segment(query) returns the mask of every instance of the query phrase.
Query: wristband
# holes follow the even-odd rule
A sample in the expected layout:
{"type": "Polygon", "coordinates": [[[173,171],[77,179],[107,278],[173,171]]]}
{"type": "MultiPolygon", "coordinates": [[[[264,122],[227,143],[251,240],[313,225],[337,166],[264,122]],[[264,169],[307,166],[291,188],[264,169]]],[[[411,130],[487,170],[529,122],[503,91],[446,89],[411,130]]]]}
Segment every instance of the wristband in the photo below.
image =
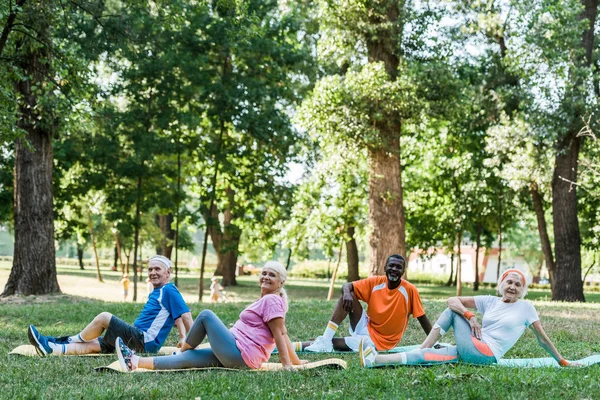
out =
{"type": "Polygon", "coordinates": [[[468,310],[464,312],[463,315],[467,320],[469,320],[476,315],[472,312],[468,310]]]}
{"type": "Polygon", "coordinates": [[[565,367],[569,365],[569,362],[563,358],[559,361],[558,362],[560,366],[565,367]]]}

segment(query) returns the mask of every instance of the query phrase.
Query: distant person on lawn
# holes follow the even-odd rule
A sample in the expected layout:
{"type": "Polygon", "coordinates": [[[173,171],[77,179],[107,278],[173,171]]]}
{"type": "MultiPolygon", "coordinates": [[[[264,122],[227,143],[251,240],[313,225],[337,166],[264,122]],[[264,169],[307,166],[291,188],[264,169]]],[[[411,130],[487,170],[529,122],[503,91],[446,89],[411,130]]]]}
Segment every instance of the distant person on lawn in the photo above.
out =
{"type": "Polygon", "coordinates": [[[114,343],[117,337],[121,337],[127,345],[139,352],[156,353],[164,343],[173,326],[177,327],[180,339],[177,347],[182,347],[187,332],[191,328],[193,321],[191,313],[182,296],[174,284],[169,283],[173,266],[171,260],[161,255],[155,255],[148,261],[148,276],[154,288],[148,299],[141,313],[132,326],[108,312],[102,312],[82,331],[74,336],[57,338],[41,335],[33,325],[29,325],[28,334],[29,340],[41,357],[49,354],[58,355],[90,354],[95,353],[115,353],[114,343]]]}
{"type": "Polygon", "coordinates": [[[408,319],[410,315],[417,318],[426,335],[431,331],[431,325],[425,313],[417,288],[402,277],[406,269],[406,259],[400,255],[394,254],[386,259],[385,276],[375,276],[353,282],[345,283],[342,288],[342,295],[335,308],[323,336],[319,336],[313,343],[307,342],[294,344],[297,351],[305,350],[310,352],[357,351],[362,338],[365,342],[374,344],[377,350],[390,350],[399,344],[408,324],[408,319]],[[348,315],[350,324],[350,336],[343,338],[333,338],[339,325],[348,315]],[[368,307],[364,310],[359,300],[365,302],[368,307]]]}
{"type": "Polygon", "coordinates": [[[120,282],[121,282],[123,289],[123,301],[127,301],[128,291],[130,284],[130,282],[129,277],[127,273],[124,273],[120,282]]]}

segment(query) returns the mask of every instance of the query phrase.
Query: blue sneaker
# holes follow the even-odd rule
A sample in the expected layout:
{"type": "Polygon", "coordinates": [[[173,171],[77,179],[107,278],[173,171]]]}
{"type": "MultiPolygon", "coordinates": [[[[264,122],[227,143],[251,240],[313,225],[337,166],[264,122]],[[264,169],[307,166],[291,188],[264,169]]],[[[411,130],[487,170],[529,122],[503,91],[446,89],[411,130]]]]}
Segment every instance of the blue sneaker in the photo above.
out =
{"type": "Polygon", "coordinates": [[[117,351],[120,366],[123,371],[130,372],[135,369],[132,362],[132,358],[134,354],[133,350],[126,346],[122,339],[118,336],[115,342],[115,347],[117,351]]]}
{"type": "Polygon", "coordinates": [[[33,325],[29,325],[28,332],[28,337],[30,342],[35,348],[37,353],[42,357],[52,353],[53,351],[48,344],[48,340],[45,336],[41,335],[33,325]]]}

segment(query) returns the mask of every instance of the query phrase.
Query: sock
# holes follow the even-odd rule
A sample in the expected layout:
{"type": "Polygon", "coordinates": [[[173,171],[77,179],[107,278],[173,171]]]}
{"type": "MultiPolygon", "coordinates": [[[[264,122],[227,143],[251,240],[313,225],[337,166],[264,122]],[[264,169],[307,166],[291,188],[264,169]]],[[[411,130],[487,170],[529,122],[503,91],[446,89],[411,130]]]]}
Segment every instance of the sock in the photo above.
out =
{"type": "Polygon", "coordinates": [[[48,342],[48,346],[53,350],[52,354],[55,355],[64,355],[66,352],[66,345],[64,344],[57,344],[52,342],[48,342]]]}
{"type": "Polygon", "coordinates": [[[329,341],[333,341],[332,340],[338,328],[338,325],[332,321],[329,321],[326,329],[323,335],[324,339],[329,341]]]}
{"type": "Polygon", "coordinates": [[[140,357],[134,354],[131,356],[132,370],[138,368],[139,361],[140,357]]]}
{"type": "Polygon", "coordinates": [[[81,333],[76,335],[68,337],[69,344],[70,343],[84,343],[89,341],[85,340],[81,337],[81,333]]]}
{"type": "Polygon", "coordinates": [[[297,352],[301,352],[303,350],[302,343],[303,342],[292,342],[293,347],[296,353],[297,352]]]}
{"type": "Polygon", "coordinates": [[[400,364],[404,364],[403,365],[407,364],[407,357],[406,353],[399,353],[400,355],[400,364]]]}

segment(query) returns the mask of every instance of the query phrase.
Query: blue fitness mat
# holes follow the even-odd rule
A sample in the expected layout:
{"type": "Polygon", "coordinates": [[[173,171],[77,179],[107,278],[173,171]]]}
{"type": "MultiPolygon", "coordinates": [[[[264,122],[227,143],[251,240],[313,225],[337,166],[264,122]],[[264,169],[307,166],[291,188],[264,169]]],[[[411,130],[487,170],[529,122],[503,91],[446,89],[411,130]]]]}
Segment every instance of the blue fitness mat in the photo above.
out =
{"type": "MultiPolygon", "coordinates": [[[[385,354],[386,353],[395,353],[406,352],[417,349],[421,346],[419,345],[409,345],[407,346],[398,346],[391,349],[387,351],[380,351],[379,353],[385,354]]],[[[335,351],[323,353],[319,353],[302,350],[303,351],[296,351],[297,354],[350,354],[354,353],[358,354],[358,352],[346,351],[335,351]]],[[[276,347],[272,354],[277,354],[277,349],[276,347]]],[[[440,345],[444,346],[449,344],[440,343],[440,345]]]]}
{"type": "MultiPolygon", "coordinates": [[[[531,358],[527,359],[501,359],[497,364],[497,366],[507,367],[528,368],[551,367],[560,367],[557,361],[552,358],[531,358]]],[[[571,362],[575,362],[580,364],[583,366],[589,366],[600,363],[600,355],[594,355],[578,360],[568,360],[571,362]]]]}

